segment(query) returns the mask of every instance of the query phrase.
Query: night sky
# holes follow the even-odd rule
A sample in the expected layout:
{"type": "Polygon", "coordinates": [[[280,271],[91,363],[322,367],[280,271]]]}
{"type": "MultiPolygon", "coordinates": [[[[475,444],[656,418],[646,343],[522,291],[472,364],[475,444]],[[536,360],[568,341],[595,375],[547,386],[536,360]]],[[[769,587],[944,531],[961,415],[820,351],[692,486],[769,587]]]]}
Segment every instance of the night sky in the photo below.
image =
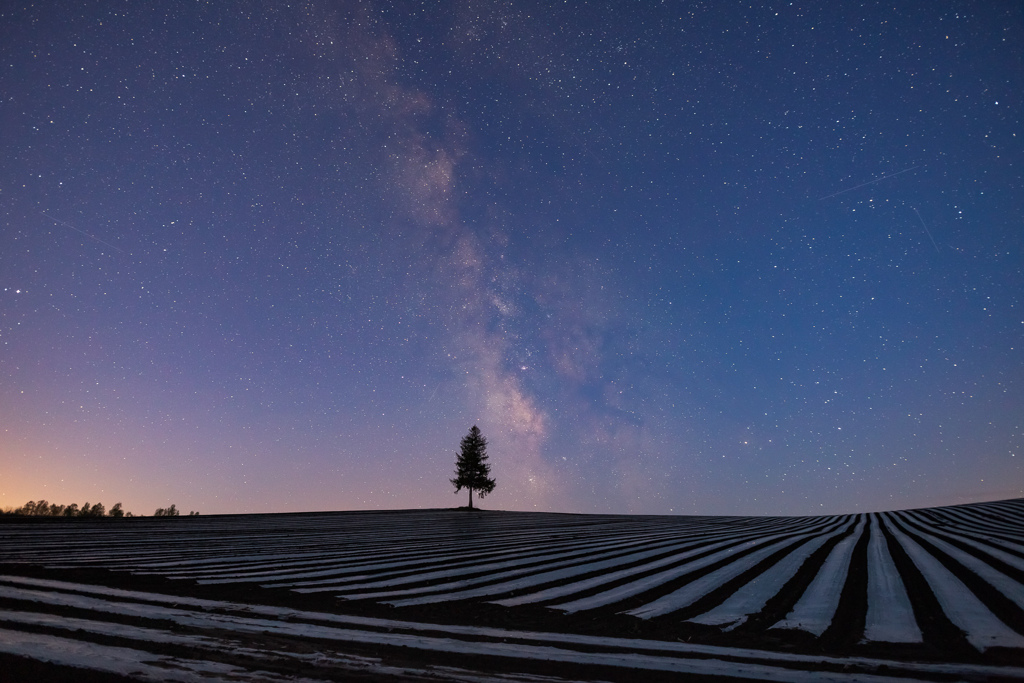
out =
{"type": "Polygon", "coordinates": [[[491,509],[674,514],[822,514],[941,505],[1024,496],[1024,21],[1020,2],[529,2],[525,1],[203,2],[4,2],[0,30],[0,508],[42,498],[59,503],[102,502],[146,515],[165,505],[208,513],[445,507],[467,504],[450,484],[459,441],[474,423],[484,430],[497,489],[481,503],[491,509]]]}

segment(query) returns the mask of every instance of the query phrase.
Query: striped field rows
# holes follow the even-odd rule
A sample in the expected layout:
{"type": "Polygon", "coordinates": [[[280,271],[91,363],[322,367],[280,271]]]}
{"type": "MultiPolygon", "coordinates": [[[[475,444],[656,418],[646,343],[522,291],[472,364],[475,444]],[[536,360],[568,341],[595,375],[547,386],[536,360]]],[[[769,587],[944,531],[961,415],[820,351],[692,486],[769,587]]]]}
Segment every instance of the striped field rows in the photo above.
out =
{"type": "MultiPolygon", "coordinates": [[[[177,597],[6,574],[0,583],[0,652],[56,662],[49,650],[68,652],[75,643],[86,643],[94,653],[116,641],[122,653],[107,652],[101,659],[139,665],[132,642],[160,642],[161,623],[193,624],[202,635],[193,643],[166,642],[166,651],[231,651],[187,666],[206,677],[235,675],[202,666],[269,666],[289,657],[254,648],[246,664],[235,660],[248,649],[228,643],[236,632],[289,634],[360,647],[402,647],[455,656],[588,664],[610,681],[620,668],[719,676],[749,666],[746,677],[790,680],[825,671],[836,680],[939,680],[1022,676],[1005,663],[1024,660],[1024,499],[922,510],[808,518],[609,516],[503,512],[421,511],[153,518],[75,523],[6,522],[0,526],[0,560],[6,567],[37,566],[70,572],[105,568],[129,577],[171,579],[184,588],[177,597]],[[551,625],[552,632],[495,629],[479,623],[439,626],[430,616],[499,610],[513,621],[520,610],[551,625]],[[325,600],[333,613],[184,597],[242,590],[325,600]],[[637,623],[637,632],[656,634],[654,639],[580,635],[578,625],[637,623]],[[793,653],[745,647],[756,640],[797,643],[793,653]],[[815,642],[829,657],[795,653],[815,642]]],[[[388,663],[333,645],[315,667],[371,669],[386,676],[388,663]]],[[[452,680],[484,674],[445,667],[416,675],[452,680]]],[[[172,630],[163,640],[186,637],[172,630]]]]}

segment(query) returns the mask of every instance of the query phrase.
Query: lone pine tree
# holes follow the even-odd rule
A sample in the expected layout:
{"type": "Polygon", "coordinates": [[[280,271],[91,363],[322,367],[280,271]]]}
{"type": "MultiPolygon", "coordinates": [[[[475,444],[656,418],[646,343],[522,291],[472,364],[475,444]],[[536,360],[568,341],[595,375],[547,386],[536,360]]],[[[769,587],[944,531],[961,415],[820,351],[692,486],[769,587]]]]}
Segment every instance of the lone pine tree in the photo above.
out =
{"type": "Polygon", "coordinates": [[[450,480],[456,488],[455,494],[465,487],[469,490],[469,508],[473,509],[473,490],[477,491],[482,499],[495,488],[495,481],[489,477],[490,471],[490,466],[487,462],[486,446],[487,442],[475,424],[460,442],[461,450],[457,457],[456,470],[456,477],[450,480]]]}

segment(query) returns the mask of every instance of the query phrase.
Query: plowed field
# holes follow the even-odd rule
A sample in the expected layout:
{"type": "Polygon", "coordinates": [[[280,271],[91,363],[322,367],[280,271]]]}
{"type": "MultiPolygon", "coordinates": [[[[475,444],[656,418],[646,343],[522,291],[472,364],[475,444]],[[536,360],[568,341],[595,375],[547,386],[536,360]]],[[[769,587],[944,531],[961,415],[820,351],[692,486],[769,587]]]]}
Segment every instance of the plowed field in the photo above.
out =
{"type": "Polygon", "coordinates": [[[256,680],[671,681],[717,677],[762,680],[1024,680],[1024,499],[953,507],[861,515],[790,518],[615,516],[449,510],[74,520],[5,518],[0,523],[0,673],[40,680],[256,680]]]}

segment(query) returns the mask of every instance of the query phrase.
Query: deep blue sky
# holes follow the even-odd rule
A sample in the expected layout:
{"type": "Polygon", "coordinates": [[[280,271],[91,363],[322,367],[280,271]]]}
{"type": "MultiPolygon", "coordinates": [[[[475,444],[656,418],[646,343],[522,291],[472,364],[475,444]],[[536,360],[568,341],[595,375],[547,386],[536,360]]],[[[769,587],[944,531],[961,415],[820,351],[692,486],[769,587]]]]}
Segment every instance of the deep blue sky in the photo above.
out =
{"type": "Polygon", "coordinates": [[[692,514],[815,514],[936,505],[1024,496],[1024,192],[1022,142],[1024,23],[1019,2],[707,2],[410,2],[86,2],[4,4],[0,27],[0,507],[43,497],[54,502],[118,502],[141,514],[171,503],[208,513],[465,505],[449,484],[459,440],[475,422],[487,437],[497,488],[483,505],[503,509],[692,514]]]}

